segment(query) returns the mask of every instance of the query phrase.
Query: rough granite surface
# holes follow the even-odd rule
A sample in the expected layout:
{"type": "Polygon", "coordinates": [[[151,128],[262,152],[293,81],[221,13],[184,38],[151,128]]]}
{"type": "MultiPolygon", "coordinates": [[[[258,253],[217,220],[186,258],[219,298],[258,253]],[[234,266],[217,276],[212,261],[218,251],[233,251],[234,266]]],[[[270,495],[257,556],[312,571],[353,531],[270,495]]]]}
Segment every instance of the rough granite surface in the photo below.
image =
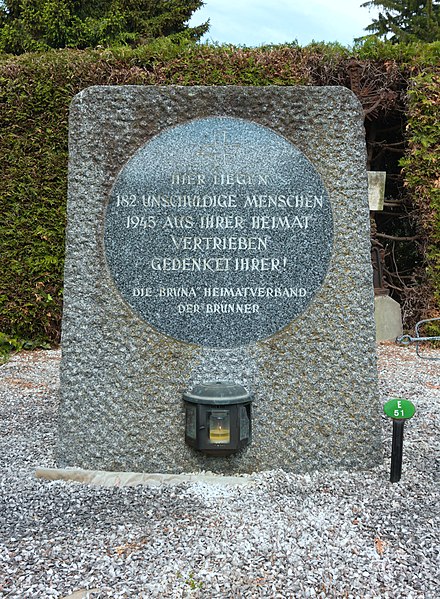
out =
{"type": "Polygon", "coordinates": [[[373,310],[373,291],[370,253],[365,144],[362,109],[351,91],[336,87],[123,87],[90,87],[76,96],[71,106],[68,220],[62,346],[60,428],[58,451],[58,466],[75,466],[88,469],[176,473],[205,470],[224,473],[248,472],[277,468],[298,472],[319,469],[372,467],[381,460],[373,310]],[[236,347],[218,349],[177,340],[158,331],[128,305],[118,290],[107,264],[104,242],[105,216],[112,189],[121,170],[131,157],[150,140],[168,128],[207,117],[234,117],[263,125],[291,142],[310,162],[322,180],[332,205],[334,234],[332,255],[326,278],[304,311],[283,329],[266,338],[236,347]],[[199,382],[215,379],[233,380],[253,392],[253,443],[241,453],[227,458],[206,457],[184,444],[184,409],[181,392],[199,382]]]}

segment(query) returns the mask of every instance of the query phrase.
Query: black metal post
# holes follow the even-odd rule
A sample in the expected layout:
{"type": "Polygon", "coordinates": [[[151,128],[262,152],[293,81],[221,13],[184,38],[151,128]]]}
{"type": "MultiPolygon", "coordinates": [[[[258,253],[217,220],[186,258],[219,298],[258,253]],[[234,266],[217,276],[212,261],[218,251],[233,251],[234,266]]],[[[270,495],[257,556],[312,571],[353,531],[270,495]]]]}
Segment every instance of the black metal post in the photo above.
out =
{"type": "Polygon", "coordinates": [[[391,458],[391,463],[390,482],[397,482],[401,479],[403,446],[403,436],[405,419],[395,419],[393,422],[392,449],[391,458]]]}

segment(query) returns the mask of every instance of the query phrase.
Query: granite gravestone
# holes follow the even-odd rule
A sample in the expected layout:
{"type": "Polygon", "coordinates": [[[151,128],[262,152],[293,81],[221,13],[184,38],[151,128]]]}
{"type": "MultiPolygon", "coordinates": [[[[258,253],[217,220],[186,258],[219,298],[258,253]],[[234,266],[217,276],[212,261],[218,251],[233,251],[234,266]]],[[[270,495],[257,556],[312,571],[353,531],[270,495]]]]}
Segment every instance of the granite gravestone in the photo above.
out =
{"type": "Polygon", "coordinates": [[[278,467],[296,471],[333,467],[366,467],[380,460],[374,337],[372,276],[369,255],[369,229],[364,140],[361,109],[352,93],[342,88],[266,88],[98,87],[85,90],[74,99],[71,110],[69,195],[60,420],[59,464],[94,469],[175,472],[204,469],[220,472],[245,472],[278,467]],[[245,451],[227,458],[207,457],[185,445],[182,391],[197,383],[215,379],[236,381],[253,393],[253,442],[245,451]]]}

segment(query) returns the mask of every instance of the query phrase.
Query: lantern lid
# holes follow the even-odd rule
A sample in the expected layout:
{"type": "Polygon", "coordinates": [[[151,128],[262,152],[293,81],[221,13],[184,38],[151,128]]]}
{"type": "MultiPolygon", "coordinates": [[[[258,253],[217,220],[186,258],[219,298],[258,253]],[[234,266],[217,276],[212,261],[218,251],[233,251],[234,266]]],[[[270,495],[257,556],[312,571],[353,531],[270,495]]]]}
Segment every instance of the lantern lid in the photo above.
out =
{"type": "Polygon", "coordinates": [[[183,399],[188,402],[200,404],[223,405],[229,405],[245,403],[252,401],[251,396],[243,386],[232,382],[224,381],[211,381],[195,385],[191,391],[187,391],[183,393],[183,399]]]}

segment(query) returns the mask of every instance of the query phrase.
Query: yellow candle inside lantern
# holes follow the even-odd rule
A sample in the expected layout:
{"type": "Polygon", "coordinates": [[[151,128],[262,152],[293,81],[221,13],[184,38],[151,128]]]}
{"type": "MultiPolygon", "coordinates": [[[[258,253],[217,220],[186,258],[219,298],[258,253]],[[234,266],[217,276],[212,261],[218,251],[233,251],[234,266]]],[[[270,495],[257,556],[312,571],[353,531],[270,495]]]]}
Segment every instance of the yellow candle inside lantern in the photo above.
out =
{"type": "Polygon", "coordinates": [[[229,412],[225,410],[219,410],[217,411],[212,411],[209,417],[209,439],[211,443],[221,444],[225,444],[230,443],[230,423],[229,412]]]}

